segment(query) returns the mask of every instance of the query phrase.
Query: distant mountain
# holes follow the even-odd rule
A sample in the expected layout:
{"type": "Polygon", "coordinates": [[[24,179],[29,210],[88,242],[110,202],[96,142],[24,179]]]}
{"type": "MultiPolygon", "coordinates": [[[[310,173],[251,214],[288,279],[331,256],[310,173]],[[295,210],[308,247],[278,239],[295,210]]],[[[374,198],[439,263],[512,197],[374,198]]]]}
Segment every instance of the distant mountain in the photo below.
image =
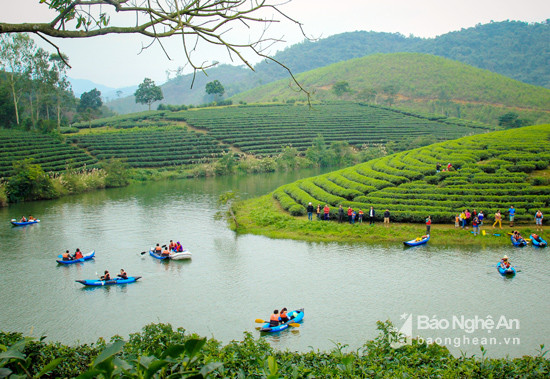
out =
{"type": "Polygon", "coordinates": [[[113,88],[92,82],[91,80],[81,79],[69,78],[69,81],[76,97],[80,97],[82,93],[87,92],[95,88],[100,91],[103,98],[105,102],[118,98],[132,95],[139,86],[132,86],[120,88],[113,88]]]}
{"type": "MultiPolygon", "coordinates": [[[[474,67],[452,60],[427,54],[413,53],[393,53],[391,54],[376,54],[337,63],[297,75],[297,80],[313,94],[313,100],[327,101],[342,100],[362,101],[412,110],[419,112],[444,114],[449,116],[497,124],[499,117],[508,112],[514,112],[529,124],[550,123],[550,89],[520,82],[502,75],[474,67]],[[340,92],[334,87],[338,84],[342,85],[340,92]]],[[[281,80],[234,96],[233,102],[288,102],[306,99],[305,95],[288,88],[287,80],[281,80]]]]}
{"type": "MultiPolygon", "coordinates": [[[[305,41],[287,48],[275,54],[274,58],[284,64],[297,74],[335,63],[378,53],[411,52],[427,53],[452,59],[495,72],[526,83],[550,88],[550,23],[548,19],[546,22],[532,24],[516,21],[508,21],[485,24],[442,35],[432,39],[413,37],[406,37],[400,34],[369,32],[362,31],[338,34],[315,42],[305,41]]],[[[166,91],[163,103],[174,104],[199,104],[209,100],[205,96],[204,86],[208,81],[219,80],[226,89],[226,97],[284,78],[288,78],[288,72],[278,65],[268,60],[255,65],[255,71],[239,66],[222,65],[209,70],[207,78],[202,72],[198,74],[191,90],[192,75],[185,75],[170,81],[162,86],[166,91]]],[[[146,108],[136,104],[133,98],[117,99],[107,105],[120,113],[135,112],[146,108]]]]}

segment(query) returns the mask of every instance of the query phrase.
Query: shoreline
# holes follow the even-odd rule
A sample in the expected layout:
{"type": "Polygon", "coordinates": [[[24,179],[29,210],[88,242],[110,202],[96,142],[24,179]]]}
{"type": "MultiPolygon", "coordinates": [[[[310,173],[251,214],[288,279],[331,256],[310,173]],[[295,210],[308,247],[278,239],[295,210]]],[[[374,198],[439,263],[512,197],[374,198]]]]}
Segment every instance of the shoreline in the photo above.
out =
{"type": "MultiPolygon", "coordinates": [[[[378,244],[402,244],[407,241],[426,234],[426,226],[422,224],[400,223],[391,223],[386,228],[380,220],[371,227],[368,222],[356,223],[351,225],[347,222],[339,223],[333,220],[329,221],[323,221],[317,220],[315,215],[313,221],[308,221],[307,216],[296,217],[281,209],[271,193],[260,197],[241,201],[233,206],[238,224],[238,229],[232,220],[229,221],[230,228],[237,233],[261,235],[271,238],[299,240],[309,242],[332,242],[378,244]]],[[[438,246],[513,246],[507,233],[515,229],[519,230],[524,238],[529,238],[530,233],[536,233],[534,224],[517,224],[513,227],[503,223],[502,229],[492,229],[492,222],[480,228],[480,232],[485,231],[486,235],[473,236],[472,227],[464,229],[455,228],[454,224],[432,224],[429,245],[438,246]]],[[[547,231],[547,227],[543,227],[542,235],[547,231]]]]}

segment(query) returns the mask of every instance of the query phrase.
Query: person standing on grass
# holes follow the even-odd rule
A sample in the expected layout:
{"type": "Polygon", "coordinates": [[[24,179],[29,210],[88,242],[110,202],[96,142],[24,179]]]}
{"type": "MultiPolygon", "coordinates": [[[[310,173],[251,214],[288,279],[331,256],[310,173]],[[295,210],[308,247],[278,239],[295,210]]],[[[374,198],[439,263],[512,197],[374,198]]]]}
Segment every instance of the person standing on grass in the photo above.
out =
{"type": "Polygon", "coordinates": [[[460,215],[461,223],[461,228],[464,229],[466,224],[466,218],[465,211],[462,211],[460,215]]]}
{"type": "Polygon", "coordinates": [[[500,210],[497,210],[496,214],[495,212],[495,222],[493,224],[493,230],[498,222],[499,226],[499,229],[502,229],[502,216],[500,212],[500,210]]]}
{"type": "Polygon", "coordinates": [[[388,209],[386,209],[383,215],[384,219],[383,224],[384,222],[384,226],[388,227],[390,222],[390,213],[388,209]]]}
{"type": "Polygon", "coordinates": [[[538,210],[537,211],[535,215],[536,227],[537,232],[538,231],[543,231],[542,226],[543,215],[540,209],[538,210]]]}
{"type": "Polygon", "coordinates": [[[317,218],[317,220],[319,220],[321,219],[321,207],[319,203],[317,206],[316,212],[317,218]]]}
{"type": "Polygon", "coordinates": [[[514,226],[515,210],[514,206],[512,204],[508,210],[509,215],[510,227],[512,227],[514,226]]]}
{"type": "Polygon", "coordinates": [[[340,203],[338,211],[338,223],[342,223],[344,218],[344,212],[343,207],[340,203]]]}
{"type": "Polygon", "coordinates": [[[311,202],[310,201],[307,207],[308,220],[310,221],[312,220],[312,216],[314,208],[311,202]]]}
{"type": "Polygon", "coordinates": [[[484,215],[482,211],[480,211],[478,215],[478,218],[480,227],[484,225],[483,224],[484,215]]]}
{"type": "Polygon", "coordinates": [[[429,235],[430,235],[431,223],[431,216],[427,216],[429,217],[426,220],[426,234],[429,235]]]}
{"type": "Polygon", "coordinates": [[[348,221],[351,225],[352,221],[352,217],[353,209],[350,207],[348,207],[347,211],[348,221]]]}
{"type": "Polygon", "coordinates": [[[374,225],[375,215],[375,211],[373,207],[374,206],[371,206],[369,212],[369,225],[374,225]]]}
{"type": "Polygon", "coordinates": [[[473,232],[474,236],[477,236],[479,233],[479,220],[477,216],[474,216],[473,221],[472,219],[473,232]]]}
{"type": "Polygon", "coordinates": [[[364,214],[362,210],[360,209],[358,213],[358,222],[361,223],[362,223],[363,219],[363,214],[364,214]]]}
{"type": "Polygon", "coordinates": [[[328,205],[329,204],[325,204],[324,211],[324,218],[327,222],[329,219],[330,209],[328,205]]]}

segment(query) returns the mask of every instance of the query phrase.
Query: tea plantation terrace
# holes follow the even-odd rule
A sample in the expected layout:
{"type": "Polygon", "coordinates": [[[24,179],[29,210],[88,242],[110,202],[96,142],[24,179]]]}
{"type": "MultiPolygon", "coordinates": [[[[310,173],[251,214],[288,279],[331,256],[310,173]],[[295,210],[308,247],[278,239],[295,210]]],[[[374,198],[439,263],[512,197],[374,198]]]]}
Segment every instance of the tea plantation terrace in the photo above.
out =
{"type": "Polygon", "coordinates": [[[539,125],[466,137],[391,155],[341,170],[291,183],[278,188],[273,194],[283,208],[294,215],[304,215],[307,203],[331,205],[331,217],[335,218],[339,205],[366,210],[372,206],[381,214],[384,209],[390,209],[393,221],[408,222],[422,222],[430,214],[434,222],[447,223],[453,221],[456,214],[465,208],[481,210],[491,219],[497,210],[505,211],[513,204],[517,210],[516,221],[532,221],[537,208],[550,215],[550,182],[541,170],[546,170],[550,162],[550,125],[539,125]],[[444,166],[449,162],[457,169],[447,172],[436,172],[436,165],[439,161],[444,166]]]}

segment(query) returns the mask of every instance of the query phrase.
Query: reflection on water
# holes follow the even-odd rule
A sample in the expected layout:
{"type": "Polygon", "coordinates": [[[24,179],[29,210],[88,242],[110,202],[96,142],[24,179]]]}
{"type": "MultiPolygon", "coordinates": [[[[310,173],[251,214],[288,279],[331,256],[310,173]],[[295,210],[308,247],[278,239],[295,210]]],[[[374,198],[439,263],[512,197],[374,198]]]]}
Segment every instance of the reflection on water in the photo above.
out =
{"type": "MultiPolygon", "coordinates": [[[[255,318],[267,319],[274,308],[305,308],[306,316],[302,326],[264,337],[276,348],[306,351],[332,349],[336,342],[357,348],[376,335],[376,321],[390,319],[400,328],[404,322],[403,315],[452,320],[454,316],[519,319],[520,330],[498,330],[490,334],[499,338],[516,336],[521,338],[521,345],[502,344],[487,347],[489,354],[517,356],[534,353],[540,343],[550,344],[550,327],[548,321],[550,285],[544,264],[548,250],[528,248],[435,248],[429,245],[404,250],[400,244],[389,247],[355,244],[319,243],[269,239],[261,236],[235,235],[223,222],[215,219],[217,197],[226,190],[235,189],[250,196],[266,193],[281,184],[309,174],[294,173],[293,178],[276,175],[189,180],[140,184],[127,188],[95,192],[54,201],[19,204],[0,210],[0,220],[6,220],[0,230],[0,326],[3,330],[29,332],[66,343],[93,342],[100,336],[108,338],[115,334],[126,335],[137,331],[149,322],[163,322],[227,342],[241,337],[244,330],[259,335],[255,318]],[[170,239],[178,240],[193,253],[192,261],[162,261],[142,253],[157,243],[167,243],[170,239]],[[143,276],[138,282],[119,286],[85,287],[74,280],[97,278],[105,269],[116,274],[122,267],[130,274],[143,276]],[[95,260],[64,266],[54,261],[65,248],[74,251],[77,247],[84,251],[96,250],[95,260]],[[513,279],[500,276],[494,266],[504,253],[522,269],[513,279]],[[9,220],[29,213],[41,218],[40,224],[19,228],[10,227],[9,220]],[[70,328],[64,327],[68,320],[80,320],[70,328]]],[[[478,330],[471,334],[449,327],[445,330],[413,330],[423,336],[482,337],[486,331],[478,330]]],[[[479,346],[450,346],[451,351],[479,354],[479,346]]]]}

